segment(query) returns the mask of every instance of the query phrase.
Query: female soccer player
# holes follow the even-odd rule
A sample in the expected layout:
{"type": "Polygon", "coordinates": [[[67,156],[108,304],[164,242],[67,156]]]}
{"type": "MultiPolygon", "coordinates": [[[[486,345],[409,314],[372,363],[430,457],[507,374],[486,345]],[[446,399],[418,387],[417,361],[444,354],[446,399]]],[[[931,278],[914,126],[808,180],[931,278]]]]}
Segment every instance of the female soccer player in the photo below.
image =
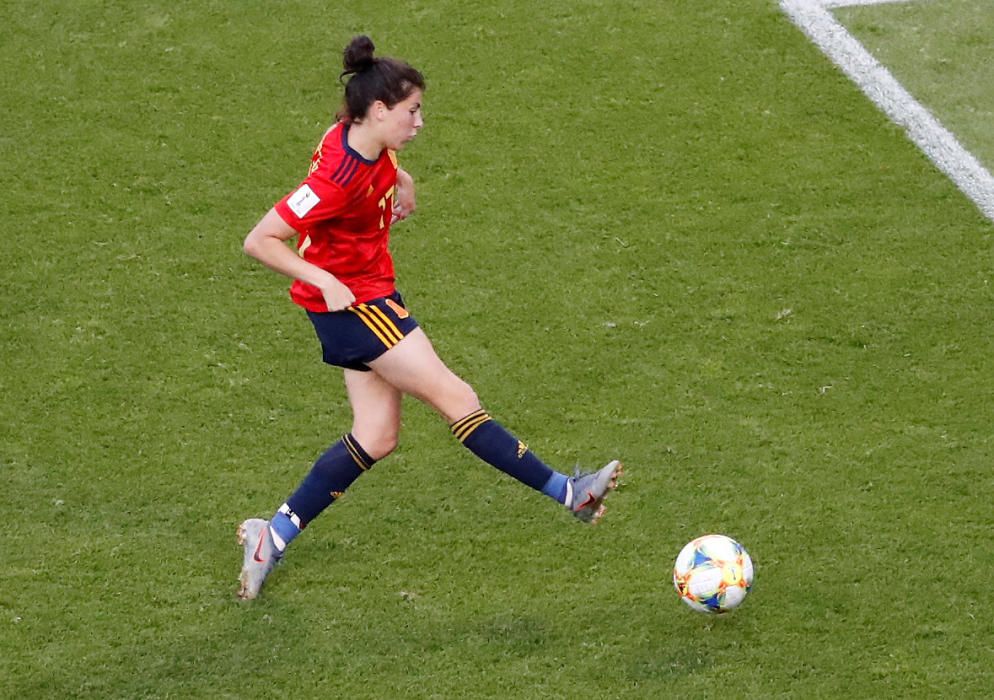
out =
{"type": "Polygon", "coordinates": [[[291,299],[306,310],[320,340],[325,363],[342,367],[353,418],[351,430],[317,459],[309,473],[269,520],[250,518],[239,525],[238,536],[244,550],[239,597],[255,599],[272,567],[281,559],[288,544],[358,477],[396,448],[400,426],[402,394],[409,394],[430,405],[448,422],[455,437],[478,457],[534,489],[562,503],[584,522],[596,522],[604,513],[603,501],[621,473],[621,462],[613,461],[594,473],[570,476],[554,471],[484,411],[474,390],[443,363],[397,292],[388,241],[391,223],[412,214],[415,208],[414,181],[397,164],[396,152],[417,136],[423,125],[421,107],[424,79],[416,69],[397,59],[375,57],[372,40],[358,35],[344,50],[345,98],[338,120],[324,135],[312,157],[308,175],[298,187],[278,202],[245,238],[244,251],[272,269],[293,279],[291,299]],[[284,243],[296,236],[296,252],[284,243]]]}

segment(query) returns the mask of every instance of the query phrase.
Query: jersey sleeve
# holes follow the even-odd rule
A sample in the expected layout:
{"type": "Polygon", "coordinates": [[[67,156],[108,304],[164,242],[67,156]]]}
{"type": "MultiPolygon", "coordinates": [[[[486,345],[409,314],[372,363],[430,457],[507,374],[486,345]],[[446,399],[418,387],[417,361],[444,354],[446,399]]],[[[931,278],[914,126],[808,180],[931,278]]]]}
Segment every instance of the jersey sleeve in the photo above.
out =
{"type": "Polygon", "coordinates": [[[342,216],[348,209],[348,196],[340,186],[311,175],[299,186],[276,203],[274,207],[279,215],[286,223],[299,232],[303,232],[312,228],[315,224],[342,216]]]}

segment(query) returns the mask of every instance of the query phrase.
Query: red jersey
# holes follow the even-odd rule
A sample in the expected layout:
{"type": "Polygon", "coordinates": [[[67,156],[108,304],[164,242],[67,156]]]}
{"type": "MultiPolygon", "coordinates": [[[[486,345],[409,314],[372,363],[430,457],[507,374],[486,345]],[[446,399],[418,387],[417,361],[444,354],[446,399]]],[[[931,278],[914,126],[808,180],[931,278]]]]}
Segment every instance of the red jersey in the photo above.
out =
{"type": "MultiPolygon", "coordinates": [[[[326,132],[314,153],[308,175],[299,187],[275,204],[275,209],[284,221],[298,232],[297,252],[307,261],[328,271],[349,288],[359,303],[391,294],[396,290],[393,263],[388,248],[389,233],[397,175],[397,160],[394,152],[386,149],[376,161],[369,160],[347,145],[349,125],[337,123],[326,132]]],[[[294,302],[311,311],[328,312],[320,289],[295,279],[289,291],[294,302]]]]}

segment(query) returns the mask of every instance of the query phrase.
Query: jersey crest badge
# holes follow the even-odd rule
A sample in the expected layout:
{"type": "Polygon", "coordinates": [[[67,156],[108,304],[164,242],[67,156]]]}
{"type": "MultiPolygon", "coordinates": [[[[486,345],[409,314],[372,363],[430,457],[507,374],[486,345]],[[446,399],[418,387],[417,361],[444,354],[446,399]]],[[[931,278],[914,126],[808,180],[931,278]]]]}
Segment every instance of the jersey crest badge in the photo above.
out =
{"type": "Polygon", "coordinates": [[[287,205],[299,219],[306,216],[309,211],[321,201],[317,194],[312,190],[310,186],[306,184],[302,186],[287,199],[287,205]]]}

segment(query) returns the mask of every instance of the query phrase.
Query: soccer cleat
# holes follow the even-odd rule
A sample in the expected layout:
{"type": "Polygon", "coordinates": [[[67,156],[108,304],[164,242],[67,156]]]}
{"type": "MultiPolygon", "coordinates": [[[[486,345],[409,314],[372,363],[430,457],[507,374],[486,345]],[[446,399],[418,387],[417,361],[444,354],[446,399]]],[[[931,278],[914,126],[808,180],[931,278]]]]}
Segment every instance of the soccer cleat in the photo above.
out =
{"type": "Polygon", "coordinates": [[[605,510],[603,502],[608,492],[617,486],[617,481],[623,471],[623,467],[620,461],[613,460],[598,471],[587,474],[581,474],[578,467],[575,475],[569,479],[569,501],[568,505],[574,516],[582,521],[593,524],[597,523],[604,514],[605,510]]]}
{"type": "Polygon", "coordinates": [[[239,544],[244,547],[243,567],[241,568],[239,598],[249,600],[257,597],[266,578],[282,556],[274,545],[267,520],[252,518],[241,523],[237,531],[239,544]]]}

